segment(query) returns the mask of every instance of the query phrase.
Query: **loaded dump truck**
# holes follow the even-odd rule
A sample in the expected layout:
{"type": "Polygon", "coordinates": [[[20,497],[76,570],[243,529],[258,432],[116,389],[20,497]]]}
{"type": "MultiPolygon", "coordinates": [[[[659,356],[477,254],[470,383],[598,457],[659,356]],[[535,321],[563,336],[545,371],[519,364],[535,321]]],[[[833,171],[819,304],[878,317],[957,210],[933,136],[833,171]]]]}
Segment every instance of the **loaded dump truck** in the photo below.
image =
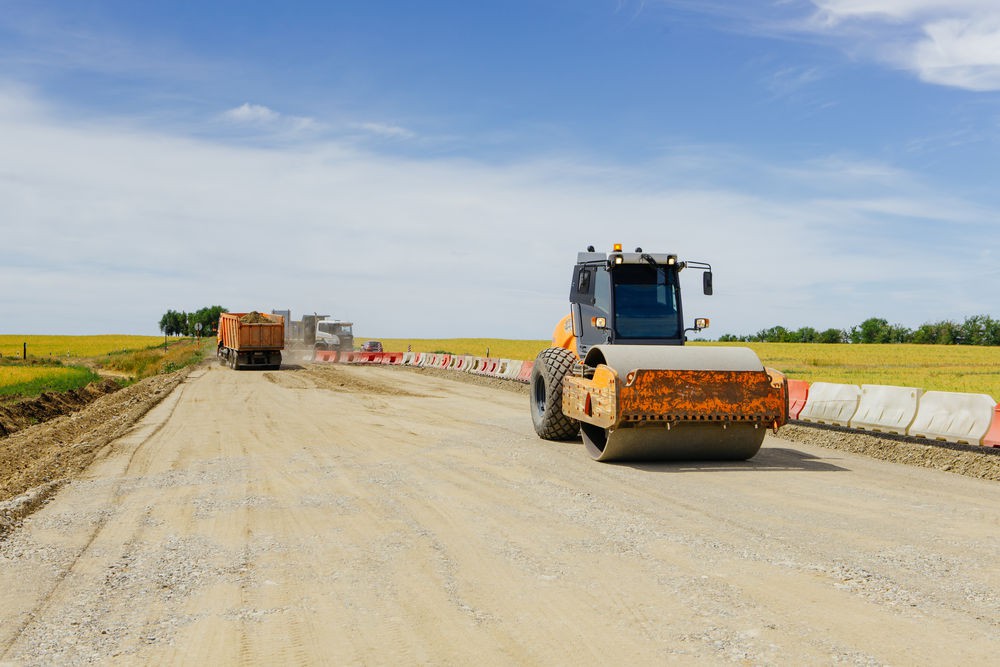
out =
{"type": "Polygon", "coordinates": [[[679,272],[686,268],[703,270],[703,292],[712,295],[712,266],[701,262],[680,262],[675,254],[647,254],[637,247],[634,253],[622,252],[621,244],[615,244],[611,253],[595,252],[593,246],[578,254],[570,291],[570,312],[555,328],[552,346],[538,354],[531,375],[530,412],[537,435],[548,440],[568,440],[581,434],[589,454],[598,461],[647,460],[745,460],[758,453],[768,428],[776,430],[788,420],[788,383],[780,372],[764,368],[752,349],[741,347],[685,347],[686,331],[699,331],[708,326],[708,319],[697,318],[693,327],[684,328],[679,272]]]}
{"type": "Polygon", "coordinates": [[[284,347],[284,319],[278,315],[267,315],[254,311],[247,313],[221,313],[217,336],[217,354],[221,364],[228,365],[235,370],[246,368],[255,368],[267,370],[276,370],[280,368],[281,352],[284,347]]]}

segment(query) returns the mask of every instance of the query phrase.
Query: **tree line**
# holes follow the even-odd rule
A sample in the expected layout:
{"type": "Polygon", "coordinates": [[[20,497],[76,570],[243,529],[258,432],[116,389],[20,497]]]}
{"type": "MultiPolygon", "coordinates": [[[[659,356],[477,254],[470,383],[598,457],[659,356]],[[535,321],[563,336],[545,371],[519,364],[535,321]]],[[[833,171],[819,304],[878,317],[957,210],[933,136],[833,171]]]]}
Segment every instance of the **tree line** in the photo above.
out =
{"type": "Polygon", "coordinates": [[[1000,346],[1000,322],[987,315],[975,315],[960,323],[948,320],[924,324],[913,330],[902,325],[889,323],[886,319],[873,317],[848,329],[838,329],[832,328],[820,331],[808,326],[793,330],[780,326],[771,327],[749,335],[739,335],[725,334],[718,339],[723,342],[782,342],[805,343],[911,343],[920,344],[1000,346]]]}
{"type": "Polygon", "coordinates": [[[159,322],[159,330],[168,336],[207,336],[215,334],[221,313],[229,311],[225,307],[216,305],[202,308],[192,313],[181,311],[168,310],[161,318],[159,322]],[[201,324],[201,330],[198,329],[197,324],[201,324]]]}

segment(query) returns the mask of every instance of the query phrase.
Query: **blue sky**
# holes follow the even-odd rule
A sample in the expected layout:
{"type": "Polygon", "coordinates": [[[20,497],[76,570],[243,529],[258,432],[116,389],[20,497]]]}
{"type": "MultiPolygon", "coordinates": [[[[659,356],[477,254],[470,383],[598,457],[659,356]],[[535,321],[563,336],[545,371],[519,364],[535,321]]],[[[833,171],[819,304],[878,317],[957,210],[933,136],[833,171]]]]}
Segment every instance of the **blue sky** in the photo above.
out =
{"type": "Polygon", "coordinates": [[[692,275],[686,314],[712,317],[711,335],[752,332],[768,326],[848,327],[874,315],[912,327],[928,321],[997,312],[1000,188],[1000,5],[993,0],[848,0],[718,1],[536,0],[532,2],[0,2],[0,274],[5,333],[155,333],[160,313],[219,303],[234,309],[291,308],[294,314],[317,311],[355,321],[363,336],[545,338],[565,309],[569,271],[578,249],[620,242],[714,264],[717,295],[702,298],[692,275]]]}

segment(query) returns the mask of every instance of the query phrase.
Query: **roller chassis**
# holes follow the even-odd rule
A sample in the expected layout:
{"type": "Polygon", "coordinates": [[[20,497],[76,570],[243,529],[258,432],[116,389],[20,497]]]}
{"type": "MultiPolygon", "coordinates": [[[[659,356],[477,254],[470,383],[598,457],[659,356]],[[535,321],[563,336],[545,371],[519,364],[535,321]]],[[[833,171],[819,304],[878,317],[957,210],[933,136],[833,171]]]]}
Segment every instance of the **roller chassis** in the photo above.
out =
{"type": "MultiPolygon", "coordinates": [[[[536,433],[546,440],[566,440],[581,435],[592,457],[600,461],[639,460],[742,460],[756,455],[768,429],[777,430],[788,418],[787,382],[781,373],[764,367],[749,348],[686,348],[678,273],[686,266],[707,271],[703,283],[706,296],[712,293],[711,266],[697,262],[679,263],[675,256],[620,252],[619,247],[610,255],[588,251],[579,255],[570,291],[571,312],[555,329],[552,346],[538,354],[531,380],[531,414],[536,433]]],[[[708,323],[699,319],[694,330],[708,323]]]]}

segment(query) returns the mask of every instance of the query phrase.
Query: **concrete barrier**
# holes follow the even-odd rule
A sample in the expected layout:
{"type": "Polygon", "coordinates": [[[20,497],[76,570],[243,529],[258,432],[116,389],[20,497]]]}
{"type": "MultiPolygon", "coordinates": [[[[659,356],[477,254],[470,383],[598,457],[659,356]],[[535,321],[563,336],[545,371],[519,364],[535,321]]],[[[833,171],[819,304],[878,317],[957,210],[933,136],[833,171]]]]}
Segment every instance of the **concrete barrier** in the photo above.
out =
{"type": "Polygon", "coordinates": [[[516,379],[517,381],[525,383],[530,383],[531,374],[533,369],[534,361],[524,361],[522,364],[521,369],[516,379]]]}
{"type": "Polygon", "coordinates": [[[402,365],[411,366],[414,357],[414,353],[408,352],[403,354],[402,365]]]}
{"type": "Polygon", "coordinates": [[[990,428],[983,440],[983,446],[1000,447],[1000,405],[994,408],[994,415],[991,427],[990,428]]]}
{"type": "Polygon", "coordinates": [[[795,380],[787,379],[789,396],[789,419],[798,419],[801,412],[807,401],[809,386],[809,382],[802,380],[795,380]]]}
{"type": "Polygon", "coordinates": [[[921,398],[919,408],[913,423],[908,430],[908,435],[963,444],[981,444],[992,424],[995,412],[996,403],[992,397],[982,394],[928,391],[921,398]]]}
{"type": "Polygon", "coordinates": [[[509,360],[504,378],[512,380],[516,379],[524,362],[520,360],[509,360]]]}
{"type": "Polygon", "coordinates": [[[847,426],[857,410],[862,390],[856,385],[816,382],[810,385],[808,398],[805,405],[800,412],[799,419],[809,422],[847,426]]]}
{"type": "Polygon", "coordinates": [[[860,402],[857,411],[849,423],[851,428],[904,435],[917,414],[920,397],[924,391],[920,388],[877,385],[862,385],[860,402]]]}

